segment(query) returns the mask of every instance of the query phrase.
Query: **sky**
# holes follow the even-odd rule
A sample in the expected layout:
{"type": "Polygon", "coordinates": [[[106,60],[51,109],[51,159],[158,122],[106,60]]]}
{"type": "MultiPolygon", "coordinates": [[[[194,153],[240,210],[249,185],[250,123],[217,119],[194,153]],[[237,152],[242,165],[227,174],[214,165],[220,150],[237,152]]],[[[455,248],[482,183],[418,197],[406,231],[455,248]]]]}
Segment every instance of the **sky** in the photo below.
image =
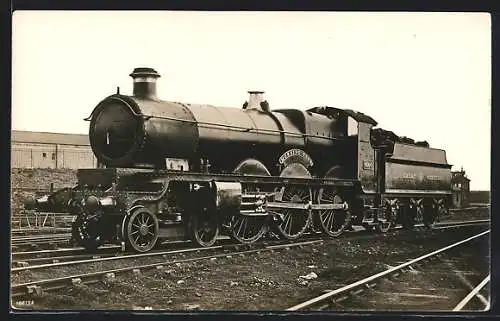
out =
{"type": "Polygon", "coordinates": [[[491,15],[484,13],[266,12],[125,11],[17,11],[13,13],[12,129],[19,130],[88,134],[88,123],[83,120],[103,98],[116,92],[118,85],[122,94],[132,94],[132,80],[129,75],[135,67],[152,67],[162,74],[157,83],[159,99],[192,103],[200,103],[239,108],[248,97],[247,90],[263,90],[272,109],[289,108],[304,109],[325,105],[360,111],[373,117],[380,127],[417,140],[427,140],[433,148],[446,149],[448,161],[456,171],[463,167],[471,181],[471,190],[490,190],[491,92],[491,15]]]}

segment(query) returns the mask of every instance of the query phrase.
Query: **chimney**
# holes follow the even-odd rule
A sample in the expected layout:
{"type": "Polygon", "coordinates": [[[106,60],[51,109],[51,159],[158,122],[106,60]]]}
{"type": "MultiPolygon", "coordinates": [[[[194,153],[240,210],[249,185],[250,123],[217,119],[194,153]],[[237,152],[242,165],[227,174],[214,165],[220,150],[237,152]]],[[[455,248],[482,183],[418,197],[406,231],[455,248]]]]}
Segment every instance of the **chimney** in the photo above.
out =
{"type": "Polygon", "coordinates": [[[133,78],[133,95],[140,98],[156,100],[156,80],[161,76],[152,68],[145,68],[141,67],[139,68],[135,68],[133,72],[129,75],[133,78]]]}
{"type": "Polygon", "coordinates": [[[248,91],[249,95],[249,99],[243,106],[244,109],[256,109],[261,110],[267,112],[269,112],[269,106],[268,102],[264,99],[264,92],[262,91],[248,91]]]}

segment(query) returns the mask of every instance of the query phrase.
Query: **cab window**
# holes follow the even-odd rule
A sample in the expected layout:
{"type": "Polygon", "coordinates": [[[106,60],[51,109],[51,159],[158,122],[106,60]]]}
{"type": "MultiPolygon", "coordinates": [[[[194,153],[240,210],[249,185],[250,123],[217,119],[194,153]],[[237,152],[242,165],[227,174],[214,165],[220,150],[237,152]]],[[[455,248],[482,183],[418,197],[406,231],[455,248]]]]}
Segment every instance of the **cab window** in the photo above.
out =
{"type": "Polygon", "coordinates": [[[358,135],[358,122],[351,117],[348,117],[348,136],[353,136],[358,135]]]}

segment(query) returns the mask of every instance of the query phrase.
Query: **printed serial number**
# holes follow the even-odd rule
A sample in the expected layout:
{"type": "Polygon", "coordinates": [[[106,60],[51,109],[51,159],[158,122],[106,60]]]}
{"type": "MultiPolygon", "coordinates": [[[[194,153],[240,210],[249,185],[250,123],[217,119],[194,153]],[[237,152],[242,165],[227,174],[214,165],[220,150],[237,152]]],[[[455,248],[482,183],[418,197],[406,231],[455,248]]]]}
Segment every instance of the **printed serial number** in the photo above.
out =
{"type": "Polygon", "coordinates": [[[16,307],[31,306],[35,305],[33,300],[26,300],[24,301],[15,301],[13,305],[16,307]]]}

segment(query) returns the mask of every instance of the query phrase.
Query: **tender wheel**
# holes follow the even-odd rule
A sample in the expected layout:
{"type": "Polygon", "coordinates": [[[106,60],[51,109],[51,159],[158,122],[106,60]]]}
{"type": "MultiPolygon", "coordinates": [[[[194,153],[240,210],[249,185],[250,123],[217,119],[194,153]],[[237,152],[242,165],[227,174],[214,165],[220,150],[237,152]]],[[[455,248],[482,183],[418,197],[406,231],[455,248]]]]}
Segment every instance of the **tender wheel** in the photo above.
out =
{"type": "Polygon", "coordinates": [[[139,208],[134,211],[126,221],[126,244],[135,251],[140,252],[146,252],[151,250],[155,246],[158,239],[159,229],[158,220],[155,214],[145,208],[139,208]]]}
{"type": "Polygon", "coordinates": [[[209,247],[214,245],[217,239],[219,232],[219,223],[215,216],[212,213],[204,211],[204,212],[194,214],[191,219],[191,224],[192,240],[198,245],[202,247],[209,247]]]}
{"type": "Polygon", "coordinates": [[[97,249],[103,243],[101,234],[99,230],[99,215],[94,215],[80,214],[72,224],[72,237],[78,245],[83,246],[87,251],[93,251],[97,249]]]}
{"type": "Polygon", "coordinates": [[[402,225],[404,229],[409,230],[413,230],[416,222],[417,214],[417,209],[415,206],[405,205],[402,209],[402,225]]]}
{"type": "Polygon", "coordinates": [[[426,206],[424,206],[423,219],[423,223],[426,228],[430,228],[434,227],[437,217],[438,213],[438,209],[437,204],[432,203],[426,206]]]}
{"type": "Polygon", "coordinates": [[[383,214],[384,214],[384,218],[378,222],[380,223],[375,226],[376,231],[380,233],[387,233],[394,226],[395,220],[398,215],[398,211],[399,211],[396,200],[391,200],[393,201],[387,201],[387,203],[384,207],[383,214]]]}
{"type": "MultiPolygon", "coordinates": [[[[309,225],[311,220],[311,211],[304,209],[273,209],[272,211],[280,218],[280,222],[276,226],[276,232],[282,237],[289,240],[293,240],[298,238],[305,232],[309,225]]],[[[282,187],[282,202],[306,204],[312,200],[311,190],[303,187],[293,187],[282,187]]]]}
{"type": "MultiPolygon", "coordinates": [[[[319,210],[314,213],[316,223],[323,232],[332,237],[337,237],[341,235],[349,226],[351,216],[349,211],[345,210],[319,210]]],[[[341,196],[337,193],[335,189],[331,188],[323,188],[319,190],[318,197],[318,204],[343,204],[344,202],[341,196]]]]}
{"type": "Polygon", "coordinates": [[[444,199],[442,199],[438,201],[437,206],[437,216],[436,221],[440,221],[438,220],[442,217],[446,217],[450,215],[449,209],[444,199]]]}

